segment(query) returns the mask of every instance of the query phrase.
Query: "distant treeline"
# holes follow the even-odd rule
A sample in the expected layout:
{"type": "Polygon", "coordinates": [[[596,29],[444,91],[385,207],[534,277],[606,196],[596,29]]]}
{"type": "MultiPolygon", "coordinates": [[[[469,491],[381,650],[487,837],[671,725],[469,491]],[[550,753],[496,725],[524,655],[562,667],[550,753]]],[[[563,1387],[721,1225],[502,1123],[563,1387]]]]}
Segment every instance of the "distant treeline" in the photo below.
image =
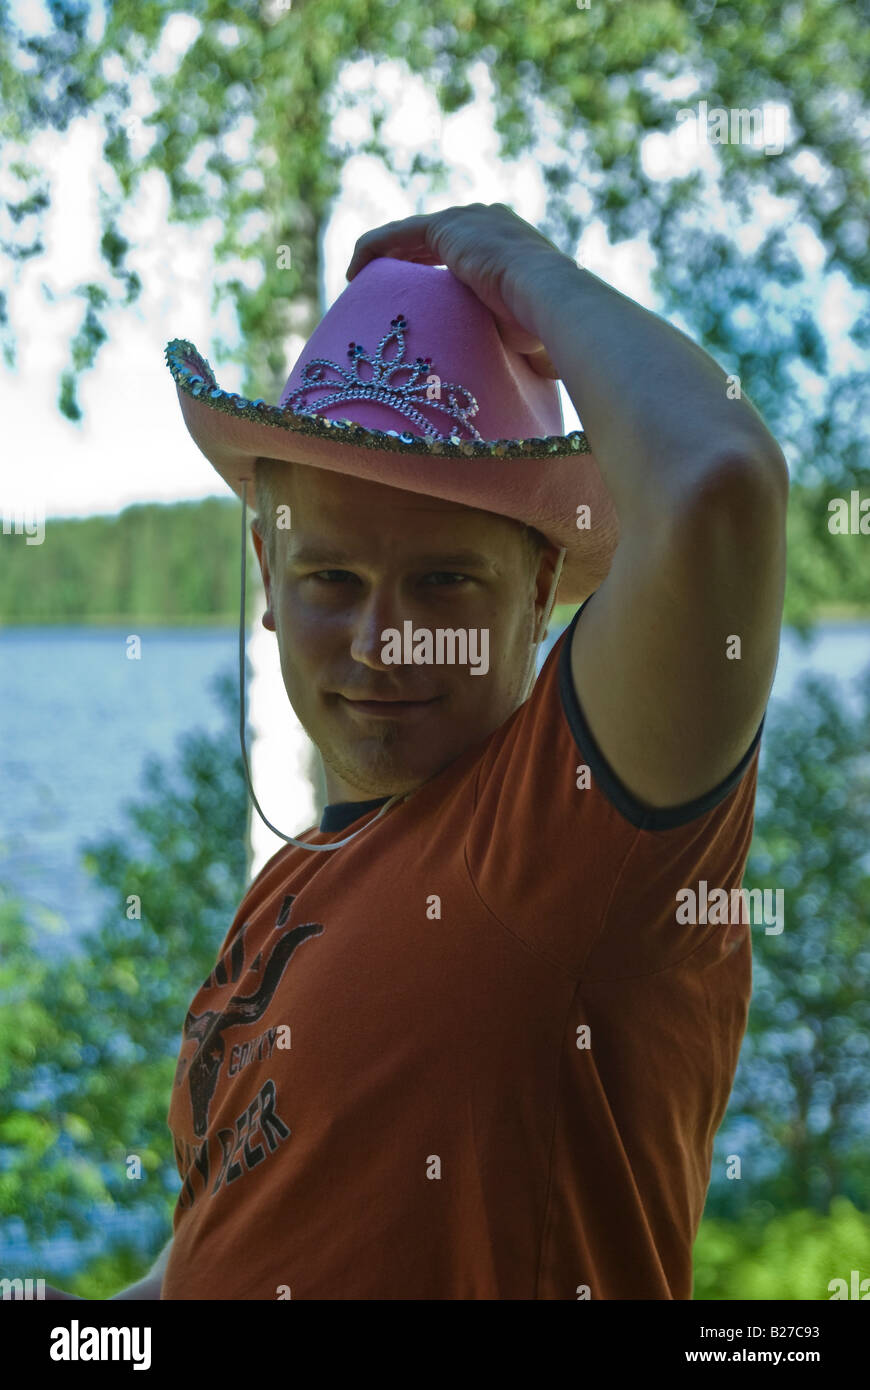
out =
{"type": "MultiPolygon", "coordinates": [[[[28,544],[26,535],[0,535],[0,622],[11,624],[111,623],[126,620],[155,625],[238,624],[241,505],[233,499],[208,498],[194,503],[132,505],[116,515],[79,519],[47,519],[42,544],[28,544]]],[[[255,596],[262,584],[251,541],[247,542],[247,609],[252,616],[255,596]]]]}
{"type": "MultiPolygon", "coordinates": [[[[198,502],[134,505],[114,516],[46,521],[43,544],[28,544],[25,534],[0,534],[0,625],[116,623],[124,620],[153,625],[237,624],[241,506],[235,499],[209,498],[198,502]]],[[[825,616],[870,616],[870,534],[834,535],[828,527],[831,487],[811,489],[792,486],[789,507],[789,566],[785,620],[800,625],[825,616]]],[[[247,547],[247,614],[251,620],[262,580],[250,540],[247,547]]]]}

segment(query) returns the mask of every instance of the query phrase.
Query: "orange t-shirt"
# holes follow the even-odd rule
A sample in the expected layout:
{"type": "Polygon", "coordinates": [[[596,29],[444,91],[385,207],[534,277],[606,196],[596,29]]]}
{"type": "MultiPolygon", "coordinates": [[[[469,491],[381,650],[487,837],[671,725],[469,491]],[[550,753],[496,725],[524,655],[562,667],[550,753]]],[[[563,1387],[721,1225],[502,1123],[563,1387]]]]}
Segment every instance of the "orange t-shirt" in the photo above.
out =
{"type": "Polygon", "coordinates": [[[727,1108],[752,990],[750,928],[678,923],[676,893],[686,887],[739,888],[751,840],[761,727],[737,769],[711,793],[678,809],[647,810],[618,782],[594,744],[575,696],[569,662],[570,639],[582,608],[552,649],[528,699],[499,728],[371,825],[386,798],[327,806],[320,826],[297,837],[330,844],[369,822],[364,832],[332,854],[284,846],[253,881],[185,1021],[169,1117],[182,1184],[162,1296],[170,1300],[690,1299],[693,1247],[710,1179],[713,1138],[727,1108]]]}

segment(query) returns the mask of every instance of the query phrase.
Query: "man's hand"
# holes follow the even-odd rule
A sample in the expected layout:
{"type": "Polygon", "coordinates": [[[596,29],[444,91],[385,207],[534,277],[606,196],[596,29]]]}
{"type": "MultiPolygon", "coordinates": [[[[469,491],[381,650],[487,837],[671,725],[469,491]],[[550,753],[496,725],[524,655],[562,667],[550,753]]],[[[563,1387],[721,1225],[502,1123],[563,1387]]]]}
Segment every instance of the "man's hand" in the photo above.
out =
{"type": "Polygon", "coordinates": [[[524,356],[539,375],[556,379],[559,375],[539,337],[529,326],[527,303],[533,298],[538,278],[558,262],[575,264],[542,235],[503,204],[455,206],[434,214],[413,216],[378,227],[359,237],[345,276],[350,281],[371,259],[387,256],[433,266],[444,265],[460,280],[467,285],[492,312],[505,345],[524,356]]]}

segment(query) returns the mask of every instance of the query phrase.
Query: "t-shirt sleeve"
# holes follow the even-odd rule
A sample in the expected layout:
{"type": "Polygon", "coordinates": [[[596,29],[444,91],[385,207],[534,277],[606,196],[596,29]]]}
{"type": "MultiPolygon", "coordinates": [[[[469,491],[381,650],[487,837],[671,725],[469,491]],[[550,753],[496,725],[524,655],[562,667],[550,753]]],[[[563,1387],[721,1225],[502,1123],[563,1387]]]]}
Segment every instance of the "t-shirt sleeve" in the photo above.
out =
{"type": "Polygon", "coordinates": [[[592,738],[575,693],[570,667],[570,642],[585,603],[553,647],[528,699],[489,741],[477,771],[473,809],[466,841],[466,864],[475,890],[491,914],[532,949],[579,979],[616,979],[664,970],[700,949],[718,953],[735,944],[727,925],[679,920],[690,916],[682,889],[709,896],[716,887],[730,892],[740,887],[753,830],[756,783],[763,719],[748,749],[730,775],[704,796],[675,808],[651,809],[638,802],[616,777],[592,738]]]}

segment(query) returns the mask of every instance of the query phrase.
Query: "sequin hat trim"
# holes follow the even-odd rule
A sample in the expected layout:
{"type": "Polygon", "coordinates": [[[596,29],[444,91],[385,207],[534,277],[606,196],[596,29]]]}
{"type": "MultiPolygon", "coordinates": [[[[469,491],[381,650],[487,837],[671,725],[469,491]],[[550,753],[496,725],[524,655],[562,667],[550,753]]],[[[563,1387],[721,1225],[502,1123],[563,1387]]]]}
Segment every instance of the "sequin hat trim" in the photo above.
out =
{"type": "MultiPolygon", "coordinates": [[[[418,411],[414,413],[427,433],[372,429],[345,418],[328,418],[308,410],[294,411],[289,404],[273,406],[261,398],[252,400],[220,388],[210,365],[189,340],[173,339],[165,348],[165,360],[179,390],[229,415],[315,437],[335,439],[339,434],[359,446],[416,454],[479,457],[543,457],[590,452],[585,433],[576,429],[567,435],[555,435],[526,439],[503,439],[484,441],[475,429],[473,439],[463,438],[457,429],[440,436],[418,411]]],[[[411,385],[389,389],[360,385],[359,390],[332,393],[319,403],[324,407],[340,400],[378,399],[407,415],[411,385]]],[[[321,363],[341,372],[336,363],[314,358],[305,368],[306,372],[321,363]]],[[[313,379],[293,394],[295,399],[312,385],[313,379]]],[[[428,401],[430,408],[443,408],[439,402],[428,401]]],[[[400,364],[393,370],[408,369],[408,364],[400,364]]],[[[384,335],[379,350],[391,335],[384,335]]]]}

